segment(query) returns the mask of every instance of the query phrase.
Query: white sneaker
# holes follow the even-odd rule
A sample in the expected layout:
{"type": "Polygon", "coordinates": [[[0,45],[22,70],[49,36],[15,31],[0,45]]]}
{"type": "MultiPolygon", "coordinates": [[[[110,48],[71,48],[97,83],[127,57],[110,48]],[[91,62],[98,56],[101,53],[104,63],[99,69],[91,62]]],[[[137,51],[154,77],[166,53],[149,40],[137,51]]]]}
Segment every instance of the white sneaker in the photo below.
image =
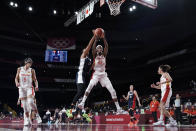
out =
{"type": "Polygon", "coordinates": [[[30,118],[24,117],[24,118],[24,126],[32,125],[31,124],[31,123],[29,119],[30,118]]]}
{"type": "Polygon", "coordinates": [[[78,106],[78,108],[83,109],[84,109],[84,103],[82,101],[78,106]]]}
{"type": "Polygon", "coordinates": [[[172,122],[171,120],[169,124],[166,124],[166,127],[175,126],[177,126],[177,122],[174,120],[172,120],[172,122]]]}
{"type": "Polygon", "coordinates": [[[163,121],[159,120],[158,122],[153,123],[154,126],[161,125],[165,125],[163,121]]]}
{"type": "Polygon", "coordinates": [[[40,124],[42,123],[42,120],[38,114],[36,117],[36,120],[39,125],[40,124]]]}

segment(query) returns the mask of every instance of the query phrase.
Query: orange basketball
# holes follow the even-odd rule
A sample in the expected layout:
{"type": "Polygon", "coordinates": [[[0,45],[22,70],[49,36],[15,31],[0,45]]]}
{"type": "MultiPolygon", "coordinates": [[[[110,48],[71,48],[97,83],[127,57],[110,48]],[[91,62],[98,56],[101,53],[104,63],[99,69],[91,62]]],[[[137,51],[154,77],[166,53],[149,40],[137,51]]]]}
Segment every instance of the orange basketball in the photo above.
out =
{"type": "Polygon", "coordinates": [[[101,37],[103,35],[104,31],[102,28],[97,28],[95,31],[95,35],[99,37],[101,37]]]}

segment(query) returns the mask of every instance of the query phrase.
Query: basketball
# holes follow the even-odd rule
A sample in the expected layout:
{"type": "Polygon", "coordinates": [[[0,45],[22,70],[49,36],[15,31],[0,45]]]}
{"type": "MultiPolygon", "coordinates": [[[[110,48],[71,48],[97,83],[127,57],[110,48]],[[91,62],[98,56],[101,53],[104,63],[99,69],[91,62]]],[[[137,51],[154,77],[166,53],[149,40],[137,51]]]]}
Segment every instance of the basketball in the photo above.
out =
{"type": "Polygon", "coordinates": [[[97,28],[95,31],[95,35],[99,37],[101,37],[103,35],[104,31],[102,28],[97,28]]]}

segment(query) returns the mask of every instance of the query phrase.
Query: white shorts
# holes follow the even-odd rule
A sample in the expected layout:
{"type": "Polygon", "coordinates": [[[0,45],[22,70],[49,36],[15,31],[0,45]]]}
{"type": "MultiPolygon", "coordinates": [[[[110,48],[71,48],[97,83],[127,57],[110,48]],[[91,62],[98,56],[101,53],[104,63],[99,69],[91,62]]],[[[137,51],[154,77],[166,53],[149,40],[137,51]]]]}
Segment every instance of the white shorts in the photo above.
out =
{"type": "Polygon", "coordinates": [[[19,88],[19,98],[23,98],[27,97],[32,96],[34,97],[35,95],[34,88],[19,88]]]}
{"type": "Polygon", "coordinates": [[[96,85],[99,81],[102,87],[106,87],[106,86],[111,84],[111,83],[108,77],[106,72],[94,72],[90,81],[91,82],[94,84],[92,85],[96,85]]]}
{"type": "Polygon", "coordinates": [[[172,95],[172,89],[170,87],[166,87],[165,89],[160,92],[162,92],[161,95],[161,101],[165,103],[165,106],[166,108],[170,106],[170,99],[172,95]]]}

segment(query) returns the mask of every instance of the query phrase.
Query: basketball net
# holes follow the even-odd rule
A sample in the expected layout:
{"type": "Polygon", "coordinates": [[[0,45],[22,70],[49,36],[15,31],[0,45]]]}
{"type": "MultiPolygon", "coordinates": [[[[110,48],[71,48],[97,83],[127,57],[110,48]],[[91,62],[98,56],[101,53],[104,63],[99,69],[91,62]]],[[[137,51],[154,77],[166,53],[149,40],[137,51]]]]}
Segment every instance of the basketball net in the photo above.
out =
{"type": "Polygon", "coordinates": [[[120,14],[120,8],[121,4],[126,0],[106,0],[107,3],[109,7],[110,11],[110,15],[116,16],[120,14]]]}

